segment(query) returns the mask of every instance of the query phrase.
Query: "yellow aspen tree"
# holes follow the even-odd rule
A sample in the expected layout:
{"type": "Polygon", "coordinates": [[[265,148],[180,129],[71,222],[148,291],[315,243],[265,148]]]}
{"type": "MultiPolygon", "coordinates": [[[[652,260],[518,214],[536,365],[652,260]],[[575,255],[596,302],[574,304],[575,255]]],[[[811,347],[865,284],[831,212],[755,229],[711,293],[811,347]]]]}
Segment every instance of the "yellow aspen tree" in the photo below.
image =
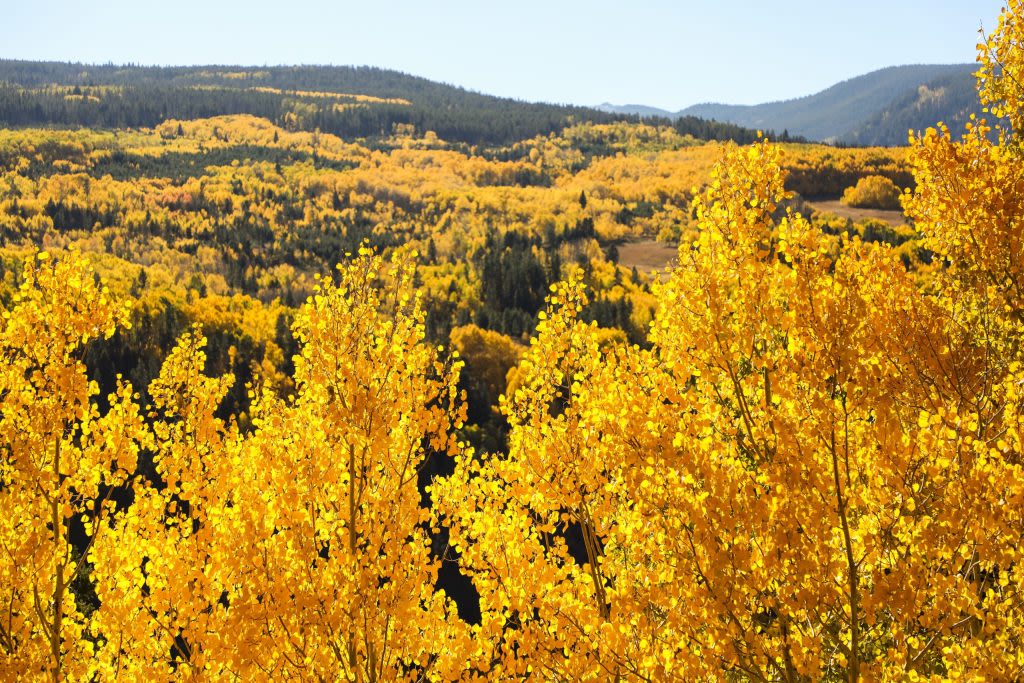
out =
{"type": "Polygon", "coordinates": [[[607,582],[602,575],[603,546],[613,500],[603,488],[608,480],[595,443],[590,443],[579,425],[582,408],[578,400],[575,375],[586,367],[598,348],[587,325],[574,320],[583,302],[579,280],[554,287],[551,317],[540,322],[537,334],[525,356],[520,389],[502,407],[511,424],[509,454],[478,458],[468,450],[459,457],[455,475],[432,487],[451,526],[451,538],[464,569],[470,572],[480,593],[482,620],[478,640],[489,677],[520,678],[535,670],[541,677],[585,680],[612,674],[598,652],[579,644],[608,616],[607,582]],[[586,562],[575,561],[562,533],[570,526],[579,530],[586,548],[586,562]]]}
{"type": "Polygon", "coordinates": [[[467,665],[468,627],[458,618],[453,601],[435,588],[439,560],[431,555],[429,535],[432,518],[417,486],[430,451],[446,457],[458,448],[452,434],[464,420],[456,389],[458,368],[442,362],[436,349],[426,344],[421,294],[414,289],[414,254],[399,250],[389,262],[364,247],[350,264],[340,267],[336,285],[325,279],[297,316],[294,328],[302,350],[296,360],[296,396],[285,403],[266,393],[259,394],[252,411],[255,433],[239,447],[240,458],[251,465],[251,481],[245,485],[251,507],[242,512],[248,544],[244,568],[254,576],[271,577],[230,596],[231,610],[252,615],[262,627],[251,652],[263,670],[293,677],[359,681],[448,680],[460,676],[467,665]]]}
{"type": "Polygon", "coordinates": [[[1024,58],[1020,52],[1024,42],[1024,4],[1019,0],[1008,0],[1000,15],[997,29],[978,45],[981,68],[977,74],[981,102],[986,105],[993,116],[1005,119],[1008,124],[1008,135],[1019,136],[1024,125],[1024,58]]]}
{"type": "Polygon", "coordinates": [[[115,509],[110,494],[134,473],[140,446],[148,443],[147,431],[136,408],[131,387],[123,383],[110,398],[110,409],[102,415],[94,400],[100,389],[88,379],[82,359],[83,349],[93,340],[110,336],[116,327],[127,324],[127,308],[111,300],[105,289],[98,286],[85,260],[74,252],[55,259],[43,252],[27,261],[10,310],[4,311],[0,347],[0,512],[0,679],[88,680],[93,673],[94,644],[88,639],[90,606],[75,599],[71,584],[87,582],[86,553],[104,534],[105,521],[115,509]],[[78,526],[79,542],[72,544],[72,529],[78,526]]]}
{"type": "Polygon", "coordinates": [[[97,658],[104,677],[156,680],[219,677],[229,674],[218,645],[231,638],[225,599],[234,579],[223,565],[237,552],[238,540],[228,514],[243,500],[236,496],[236,483],[243,473],[234,468],[227,446],[237,433],[215,415],[218,406],[235,379],[230,375],[212,379],[204,375],[206,340],[196,329],[183,335],[167,357],[157,378],[150,384],[156,481],[139,478],[134,483],[132,504],[112,517],[110,531],[92,548],[91,559],[95,567],[96,590],[100,603],[93,623],[101,644],[97,658]]]}
{"type": "Polygon", "coordinates": [[[1024,635],[1022,631],[1024,583],[1019,550],[1024,530],[1024,475],[1020,437],[1024,315],[1024,159],[1020,136],[1024,113],[1024,2],[1010,0],[1000,16],[998,28],[979,45],[978,94],[995,121],[973,120],[958,140],[942,124],[911,140],[917,191],[904,204],[940,265],[931,285],[944,321],[945,342],[955,359],[946,373],[950,380],[936,387],[936,408],[921,417],[932,422],[931,438],[943,433],[955,446],[955,463],[964,472],[960,505],[951,511],[967,529],[967,542],[962,549],[959,573],[971,581],[975,590],[964,616],[966,632],[943,650],[943,662],[950,675],[976,674],[1008,680],[1024,676],[1024,635]]]}
{"type": "Polygon", "coordinates": [[[234,379],[203,377],[203,337],[187,334],[171,354],[151,392],[160,417],[154,427],[159,444],[157,462],[162,486],[139,485],[134,505],[118,519],[117,532],[96,555],[110,581],[100,584],[101,612],[110,609],[105,625],[140,624],[104,656],[112,670],[124,666],[136,676],[158,677],[380,681],[456,679],[467,670],[469,633],[450,599],[435,588],[439,560],[430,553],[431,514],[417,486],[429,451],[445,455],[457,448],[451,434],[462,420],[456,388],[458,368],[442,363],[436,349],[424,343],[424,313],[413,287],[413,256],[402,251],[389,262],[365,250],[339,271],[337,285],[325,278],[298,315],[294,329],[302,349],[296,360],[296,394],[286,400],[258,387],[252,390],[251,432],[243,433],[216,418],[216,407],[234,379]]]}
{"type": "Polygon", "coordinates": [[[707,616],[689,635],[702,645],[703,661],[762,680],[853,680],[939,672],[943,637],[960,626],[972,587],[949,554],[963,543],[964,527],[945,512],[956,473],[950,443],[943,438],[923,442],[921,433],[935,435],[930,421],[920,426],[921,411],[931,407],[919,373],[935,373],[927,354],[941,342],[938,307],[924,297],[890,248],[828,238],[795,214],[778,217],[784,193],[777,149],[764,143],[731,153],[695,207],[701,231],[694,245],[680,250],[680,266],[662,292],[652,336],[661,362],[685,388],[674,440],[704,502],[697,508],[684,496],[670,510],[684,515],[676,558],[695,576],[688,613],[707,616]]]}
{"type": "Polygon", "coordinates": [[[504,406],[512,428],[508,456],[462,457],[453,477],[435,487],[453,527],[452,537],[481,595],[480,644],[495,676],[517,677],[534,670],[553,678],[663,680],[735,675],[756,680],[862,680],[947,675],[968,644],[977,657],[967,670],[1007,672],[979,661],[982,647],[1001,647],[1009,662],[1017,657],[1011,619],[1014,597],[1005,593],[989,608],[984,584],[1007,579],[1016,547],[1008,533],[1013,513],[997,515],[1000,500],[1017,500],[1019,475],[965,454],[959,428],[979,418],[951,410],[960,379],[982,368],[974,345],[955,342],[948,315],[935,296],[921,289],[890,248],[829,237],[786,210],[779,148],[763,143],[729,152],[695,206],[699,237],[680,248],[680,265],[662,289],[649,352],[625,346],[602,353],[587,325],[576,320],[583,301],[578,283],[559,286],[522,366],[526,379],[504,406]],[[580,535],[586,553],[574,555],[564,539],[580,535]],[[994,473],[1006,475],[1005,486],[992,488],[994,473]]]}
{"type": "Polygon", "coordinates": [[[454,475],[433,486],[464,570],[470,573],[480,594],[482,619],[477,641],[488,677],[514,680],[530,674],[556,680],[689,680],[698,675],[701,652],[683,631],[694,619],[682,601],[682,575],[669,551],[678,532],[660,522],[679,491],[694,485],[683,470],[670,466],[675,408],[669,408],[664,397],[679,393],[651,353],[624,345],[603,346],[599,329],[577,318],[586,301],[580,274],[555,287],[519,371],[519,389],[501,405],[512,427],[508,455],[461,455],[454,475]]]}

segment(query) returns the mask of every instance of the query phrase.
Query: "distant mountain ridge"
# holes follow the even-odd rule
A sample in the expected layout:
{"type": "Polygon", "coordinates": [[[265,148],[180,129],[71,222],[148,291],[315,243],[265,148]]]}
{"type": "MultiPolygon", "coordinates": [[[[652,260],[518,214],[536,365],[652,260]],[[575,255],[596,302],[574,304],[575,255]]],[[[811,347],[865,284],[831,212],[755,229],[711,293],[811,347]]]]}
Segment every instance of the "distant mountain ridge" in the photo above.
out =
{"type": "Polygon", "coordinates": [[[955,128],[962,126],[971,113],[980,111],[973,74],[977,67],[973,64],[911,65],[885,68],[838,83],[822,91],[804,97],[755,105],[698,104],[674,113],[641,105],[601,105],[597,107],[610,113],[674,118],[691,116],[731,123],[745,127],[805,137],[810,140],[863,145],[906,145],[908,129],[918,130],[942,121],[955,128]]]}
{"type": "Polygon", "coordinates": [[[635,115],[646,118],[669,118],[673,119],[681,116],[683,112],[673,112],[660,108],[649,106],[636,104],[616,105],[606,102],[594,107],[598,110],[613,114],[630,115],[635,115]]]}

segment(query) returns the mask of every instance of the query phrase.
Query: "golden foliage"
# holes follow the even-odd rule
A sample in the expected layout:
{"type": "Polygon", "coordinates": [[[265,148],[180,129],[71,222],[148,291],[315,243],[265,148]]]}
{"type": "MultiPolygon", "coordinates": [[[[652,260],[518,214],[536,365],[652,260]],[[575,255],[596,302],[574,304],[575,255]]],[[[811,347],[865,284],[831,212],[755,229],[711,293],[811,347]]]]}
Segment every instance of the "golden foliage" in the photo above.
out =
{"type": "Polygon", "coordinates": [[[86,552],[71,543],[72,528],[81,528],[86,549],[102,539],[115,507],[110,498],[111,488],[123,485],[136,471],[140,448],[151,443],[129,386],[123,383],[109,399],[110,409],[101,415],[94,401],[99,387],[89,379],[80,358],[82,347],[94,339],[110,335],[126,321],[127,309],[109,299],[105,290],[98,288],[77,253],[57,260],[42,252],[26,263],[11,309],[4,312],[3,332],[0,336],[0,441],[3,445],[0,476],[0,598],[5,606],[0,615],[0,677],[13,680],[30,674],[55,680],[91,678],[95,646],[89,637],[88,616],[78,607],[71,587],[85,572],[86,552]]]}
{"type": "Polygon", "coordinates": [[[1019,136],[1024,122],[1024,56],[1021,49],[1024,44],[1024,4],[1019,0],[1009,0],[1000,15],[998,27],[993,34],[978,45],[981,68],[978,73],[979,95],[982,102],[987,105],[994,116],[1007,118],[1012,131],[1019,136]]]}
{"type": "Polygon", "coordinates": [[[842,203],[852,207],[863,208],[871,208],[889,210],[896,210],[900,208],[901,191],[891,180],[883,176],[871,175],[862,178],[857,181],[856,185],[849,187],[843,192],[842,203]]]}
{"type": "MultiPolygon", "coordinates": [[[[467,414],[457,387],[461,365],[426,340],[424,302],[410,250],[398,249],[387,259],[363,247],[333,277],[319,279],[291,327],[299,347],[289,396],[254,382],[247,416],[221,414],[236,377],[207,372],[210,341],[198,326],[179,336],[143,399],[123,380],[104,402],[82,359],[91,343],[127,331],[131,307],[108,294],[78,251],[29,257],[4,310],[0,344],[0,671],[2,679],[143,680],[574,680],[1017,680],[1024,677],[1024,576],[1020,557],[1024,524],[1024,238],[1024,160],[1015,127],[990,138],[988,124],[978,120],[959,141],[941,126],[916,139],[911,157],[918,188],[904,206],[942,265],[919,279],[890,245],[826,233],[794,211],[785,184],[785,149],[763,141],[744,149],[729,145],[692,202],[694,229],[667,281],[658,287],[648,346],[630,345],[582,319],[588,306],[585,277],[610,296],[626,296],[620,270],[597,263],[556,285],[500,407],[509,427],[508,452],[479,455],[456,440],[467,414]],[[437,582],[452,549],[479,597],[480,623],[467,624],[437,582]],[[455,465],[450,476],[433,477],[439,457],[455,465]]],[[[1017,57],[1020,3],[1015,0],[986,47],[1003,71],[981,71],[982,93],[1014,127],[1021,107],[1009,84],[1017,57]]],[[[493,391],[521,351],[509,340],[466,325],[451,337],[493,391]]],[[[371,152],[368,164],[400,162],[412,187],[429,183],[434,165],[459,178],[450,150],[371,152]]],[[[87,176],[71,173],[38,180],[43,197],[73,204],[97,191],[87,176]]],[[[243,301],[225,300],[207,320],[238,317],[265,339],[270,321],[243,301]]],[[[214,187],[157,183],[161,204],[182,207],[214,187]]],[[[314,171],[291,170],[314,197],[327,180],[314,171]]],[[[622,144],[659,146],[678,142],[640,132],[622,144]]],[[[595,211],[601,192],[584,205],[570,187],[578,212],[595,211]]],[[[235,169],[232,180],[259,182],[252,169],[235,169]]]]}
{"type": "Polygon", "coordinates": [[[499,333],[470,324],[454,328],[451,332],[450,343],[452,348],[466,364],[472,377],[477,378],[484,386],[488,395],[496,402],[498,397],[505,391],[507,375],[518,363],[522,350],[512,339],[499,333]]]}

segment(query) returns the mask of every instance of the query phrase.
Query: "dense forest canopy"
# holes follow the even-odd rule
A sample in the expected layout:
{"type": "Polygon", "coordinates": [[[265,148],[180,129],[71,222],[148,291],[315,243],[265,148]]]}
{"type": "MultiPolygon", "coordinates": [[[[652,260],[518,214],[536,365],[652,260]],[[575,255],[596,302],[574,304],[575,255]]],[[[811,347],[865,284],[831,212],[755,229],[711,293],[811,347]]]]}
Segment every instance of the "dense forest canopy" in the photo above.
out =
{"type": "MultiPolygon", "coordinates": [[[[332,134],[289,130],[248,114],[189,120],[168,120],[148,130],[68,130],[14,129],[0,132],[1,165],[0,234],[5,242],[6,284],[13,289],[19,269],[15,264],[31,248],[76,248],[90,256],[113,290],[138,298],[133,329],[92,351],[114,363],[96,376],[125,375],[145,392],[171,340],[195,321],[206,325],[214,367],[228,368],[231,348],[241,369],[228,399],[243,402],[251,364],[274,366],[287,375],[296,347],[289,329],[295,308],[314,290],[315,278],[364,244],[384,251],[405,244],[418,248],[429,338],[445,344],[452,329],[472,324],[524,342],[533,330],[548,287],[578,265],[584,268],[595,295],[585,314],[636,343],[643,343],[654,305],[650,285],[670,258],[649,262],[644,257],[693,233],[695,222],[689,204],[724,151],[723,145],[679,134],[673,127],[626,123],[573,125],[556,134],[474,151],[407,127],[373,142],[348,142],[332,134]]],[[[789,143],[786,147],[790,188],[808,197],[838,197],[865,176],[880,176],[904,188],[913,181],[903,150],[843,149],[789,143]]],[[[822,229],[898,244],[908,264],[927,257],[909,227],[873,219],[815,212],[822,229]]],[[[491,414],[502,388],[490,392],[473,414],[482,439],[496,445],[502,421],[491,414]]]]}
{"type": "MultiPolygon", "coordinates": [[[[961,133],[937,124],[904,148],[837,148],[799,143],[706,141],[667,125],[621,120],[573,121],[484,144],[398,121],[370,136],[347,136],[249,111],[170,116],[146,126],[0,129],[0,678],[15,680],[711,680],[806,681],[1017,679],[1024,677],[1024,428],[1024,162],[1019,134],[1024,121],[1024,1],[1013,0],[979,54],[978,94],[998,126],[973,118],[961,133]]],[[[6,90],[25,110],[62,101],[124,114],[143,92],[234,92],[225,81],[253,76],[220,70],[204,84],[193,70],[106,68],[107,82],[54,83],[69,65],[6,64],[40,80],[6,90]]],[[[270,84],[238,96],[320,103],[308,111],[415,107],[407,92],[334,92],[311,80],[301,95],[270,84]]]]}

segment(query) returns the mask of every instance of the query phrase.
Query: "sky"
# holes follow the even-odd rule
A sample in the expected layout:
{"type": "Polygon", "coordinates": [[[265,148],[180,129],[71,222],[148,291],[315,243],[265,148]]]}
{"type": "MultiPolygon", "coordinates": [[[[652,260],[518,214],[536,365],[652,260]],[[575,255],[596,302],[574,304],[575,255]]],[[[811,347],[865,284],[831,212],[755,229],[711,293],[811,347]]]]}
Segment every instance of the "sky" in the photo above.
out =
{"type": "Polygon", "coordinates": [[[0,0],[0,58],[172,65],[211,64],[273,65],[280,64],[368,65],[389,68],[486,93],[525,100],[592,105],[602,103],[651,105],[674,111],[699,102],[751,104],[811,94],[838,82],[876,69],[899,64],[974,62],[979,28],[994,29],[1003,0],[684,0],[580,1],[406,0],[250,0],[246,2],[211,0],[0,0]]]}

